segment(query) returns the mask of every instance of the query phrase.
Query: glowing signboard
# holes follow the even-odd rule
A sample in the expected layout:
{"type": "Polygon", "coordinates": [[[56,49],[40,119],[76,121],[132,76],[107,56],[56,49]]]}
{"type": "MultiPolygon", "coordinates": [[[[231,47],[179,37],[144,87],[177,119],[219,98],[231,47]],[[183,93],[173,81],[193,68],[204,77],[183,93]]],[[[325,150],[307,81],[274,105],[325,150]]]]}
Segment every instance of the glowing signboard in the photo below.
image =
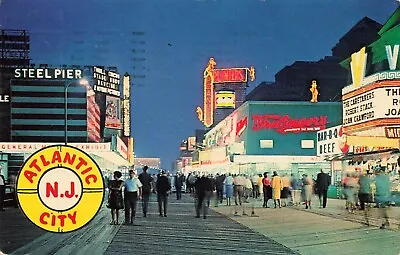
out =
{"type": "Polygon", "coordinates": [[[387,82],[366,88],[365,92],[361,93],[353,93],[343,96],[343,125],[347,130],[361,128],[375,125],[378,120],[380,121],[379,125],[388,124],[400,119],[400,101],[399,96],[400,90],[400,86],[393,86],[396,82],[392,80],[391,85],[387,82]]]}
{"type": "Polygon", "coordinates": [[[238,82],[247,82],[247,69],[245,68],[233,68],[229,69],[214,69],[213,73],[214,77],[214,83],[219,83],[238,82]]]}
{"type": "Polygon", "coordinates": [[[117,73],[110,71],[105,70],[99,67],[93,67],[93,77],[95,81],[94,88],[93,86],[94,91],[103,93],[115,96],[120,97],[119,85],[120,83],[120,75],[117,73]]]}
{"type": "Polygon", "coordinates": [[[327,116],[317,116],[299,119],[291,119],[291,117],[287,115],[282,116],[275,114],[266,114],[260,115],[256,114],[252,115],[253,125],[252,127],[253,131],[258,131],[264,129],[270,129],[274,130],[279,133],[283,134],[290,133],[311,132],[320,130],[325,129],[327,122],[327,116]]]}
{"type": "Polygon", "coordinates": [[[216,108],[235,108],[235,92],[233,91],[218,91],[217,93],[216,91],[215,100],[216,108]]]}
{"type": "Polygon", "coordinates": [[[120,107],[120,99],[118,98],[107,96],[106,99],[106,110],[105,114],[106,116],[105,123],[105,127],[110,128],[119,129],[121,128],[120,107]]]}
{"type": "Polygon", "coordinates": [[[216,63],[213,58],[210,58],[208,65],[204,72],[204,99],[203,120],[204,124],[206,127],[210,127],[213,123],[214,105],[214,101],[213,97],[214,93],[213,90],[214,88],[213,83],[214,81],[213,70],[216,64],[216,63]]]}
{"type": "Polygon", "coordinates": [[[47,68],[16,68],[14,71],[14,78],[25,79],[81,79],[82,77],[82,70],[76,69],[69,69],[47,68]]]}
{"type": "Polygon", "coordinates": [[[130,78],[129,74],[125,74],[123,78],[123,135],[129,137],[130,135],[130,78]]]}
{"type": "MultiPolygon", "coordinates": [[[[246,68],[215,69],[216,63],[214,58],[210,58],[207,66],[205,70],[203,75],[204,81],[203,85],[204,87],[204,104],[202,113],[202,120],[204,124],[207,128],[212,126],[214,122],[214,113],[216,100],[214,92],[214,83],[229,83],[235,82],[240,83],[247,82],[247,75],[249,75],[251,81],[254,81],[255,77],[255,71],[254,67],[246,68]]],[[[198,115],[200,120],[201,120],[198,109],[196,109],[198,115]]]]}

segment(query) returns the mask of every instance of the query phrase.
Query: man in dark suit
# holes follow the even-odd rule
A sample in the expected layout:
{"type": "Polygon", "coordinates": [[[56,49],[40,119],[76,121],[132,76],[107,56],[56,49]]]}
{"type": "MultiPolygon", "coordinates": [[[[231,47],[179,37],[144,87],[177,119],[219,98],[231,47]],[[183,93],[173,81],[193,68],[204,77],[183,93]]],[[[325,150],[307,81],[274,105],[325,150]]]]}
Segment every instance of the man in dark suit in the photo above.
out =
{"type": "Polygon", "coordinates": [[[156,185],[158,202],[159,210],[159,216],[162,217],[162,216],[167,217],[167,207],[168,197],[168,193],[171,189],[171,185],[165,171],[163,169],[160,175],[157,179],[156,185]]]}
{"type": "Polygon", "coordinates": [[[147,217],[148,208],[150,193],[151,195],[151,183],[153,180],[153,178],[147,173],[148,167],[149,166],[145,166],[143,167],[143,171],[138,177],[143,186],[142,187],[142,205],[143,217],[147,217]]]}
{"type": "Polygon", "coordinates": [[[204,175],[202,177],[197,179],[195,184],[196,200],[196,218],[200,218],[200,212],[202,208],[203,210],[203,218],[206,219],[208,206],[209,206],[209,200],[210,196],[206,194],[213,191],[213,189],[211,179],[204,175]]]}
{"type": "Polygon", "coordinates": [[[179,171],[176,176],[174,178],[174,185],[176,190],[176,194],[177,200],[180,200],[182,196],[182,189],[184,182],[184,177],[179,171]]]}
{"type": "Polygon", "coordinates": [[[326,208],[327,200],[327,194],[330,183],[330,177],[325,173],[324,173],[323,169],[321,169],[317,176],[316,185],[318,195],[320,204],[320,207],[326,208]],[[322,200],[321,202],[321,198],[322,196],[322,200]]]}

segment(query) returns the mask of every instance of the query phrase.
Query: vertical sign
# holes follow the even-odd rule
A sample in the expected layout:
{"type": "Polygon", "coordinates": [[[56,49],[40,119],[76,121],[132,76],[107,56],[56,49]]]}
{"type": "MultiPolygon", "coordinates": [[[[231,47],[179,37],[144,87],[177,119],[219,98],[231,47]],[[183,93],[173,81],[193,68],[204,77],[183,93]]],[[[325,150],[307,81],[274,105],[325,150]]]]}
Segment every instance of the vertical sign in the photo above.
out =
{"type": "Polygon", "coordinates": [[[123,81],[123,136],[129,137],[130,135],[130,75],[126,73],[124,76],[123,81]]]}

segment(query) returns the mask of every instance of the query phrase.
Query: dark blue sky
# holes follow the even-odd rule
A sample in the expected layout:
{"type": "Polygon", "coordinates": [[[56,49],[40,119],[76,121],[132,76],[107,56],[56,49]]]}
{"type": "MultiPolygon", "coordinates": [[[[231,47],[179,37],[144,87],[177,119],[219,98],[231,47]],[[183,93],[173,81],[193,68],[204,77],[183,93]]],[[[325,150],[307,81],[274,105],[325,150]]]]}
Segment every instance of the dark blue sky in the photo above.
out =
{"type": "Polygon", "coordinates": [[[202,128],[196,118],[195,107],[202,104],[202,74],[209,57],[216,57],[217,67],[256,66],[256,81],[250,84],[250,90],[263,81],[273,81],[275,72],[297,60],[317,60],[331,53],[330,49],[338,42],[339,38],[363,17],[367,16],[381,23],[385,22],[399,4],[393,0],[210,0],[27,0],[3,0],[0,10],[0,26],[5,29],[29,29],[31,36],[31,56],[34,63],[118,66],[120,73],[128,72],[132,74],[137,63],[133,61],[134,55],[131,49],[143,49],[147,51],[137,56],[145,58],[144,69],[136,73],[146,75],[146,79],[141,78],[133,81],[132,96],[132,131],[135,138],[135,152],[138,157],[161,157],[163,167],[169,169],[173,160],[178,156],[179,145],[182,140],[194,134],[195,128],[202,128]],[[141,36],[133,35],[134,31],[146,32],[141,36]],[[145,41],[144,45],[138,44],[137,41],[145,41]]]}

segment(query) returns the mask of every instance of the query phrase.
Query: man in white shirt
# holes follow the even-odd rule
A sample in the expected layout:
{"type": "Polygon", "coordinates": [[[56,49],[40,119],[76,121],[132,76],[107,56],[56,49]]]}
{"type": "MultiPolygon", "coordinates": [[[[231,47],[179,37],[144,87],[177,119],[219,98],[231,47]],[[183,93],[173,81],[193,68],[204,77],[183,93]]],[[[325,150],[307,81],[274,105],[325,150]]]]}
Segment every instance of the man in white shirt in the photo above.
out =
{"type": "Polygon", "coordinates": [[[5,179],[1,171],[0,174],[0,211],[5,211],[3,207],[3,205],[5,197],[5,179]]]}
{"type": "Polygon", "coordinates": [[[125,180],[124,185],[125,189],[124,190],[125,212],[125,224],[133,224],[134,219],[136,214],[136,207],[138,198],[142,200],[142,184],[136,175],[136,173],[133,169],[129,171],[130,176],[129,178],[125,180]]]}

